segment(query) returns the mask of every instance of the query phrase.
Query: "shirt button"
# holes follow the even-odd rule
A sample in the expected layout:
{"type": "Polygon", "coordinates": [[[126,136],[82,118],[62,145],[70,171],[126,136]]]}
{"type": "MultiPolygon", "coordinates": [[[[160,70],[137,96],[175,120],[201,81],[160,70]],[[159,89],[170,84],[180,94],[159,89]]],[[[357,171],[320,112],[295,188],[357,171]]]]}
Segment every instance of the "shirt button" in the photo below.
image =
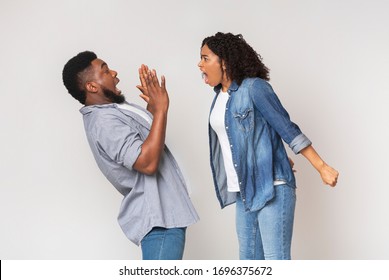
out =
{"type": "Polygon", "coordinates": [[[226,126],[226,129],[228,129],[228,126],[226,126]]]}

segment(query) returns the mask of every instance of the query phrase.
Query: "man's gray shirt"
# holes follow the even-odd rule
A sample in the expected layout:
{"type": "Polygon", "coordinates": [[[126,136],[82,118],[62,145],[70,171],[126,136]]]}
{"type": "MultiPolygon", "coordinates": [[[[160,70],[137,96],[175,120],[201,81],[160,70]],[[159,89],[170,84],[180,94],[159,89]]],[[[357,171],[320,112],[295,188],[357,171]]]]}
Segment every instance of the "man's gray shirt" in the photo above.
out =
{"type": "MultiPolygon", "coordinates": [[[[102,105],[85,106],[79,110],[83,115],[84,125],[88,141],[97,164],[102,172],[111,183],[124,197],[119,212],[118,221],[125,235],[133,242],[138,245],[146,234],[154,227],[172,228],[177,227],[186,227],[198,221],[198,216],[189,197],[185,181],[176,161],[166,145],[161,157],[157,173],[151,176],[143,174],[133,169],[133,165],[141,152],[142,145],[150,132],[150,124],[141,116],[131,111],[120,108],[114,103],[102,105]]],[[[150,113],[137,105],[131,104],[146,113],[152,118],[150,113]]]]}

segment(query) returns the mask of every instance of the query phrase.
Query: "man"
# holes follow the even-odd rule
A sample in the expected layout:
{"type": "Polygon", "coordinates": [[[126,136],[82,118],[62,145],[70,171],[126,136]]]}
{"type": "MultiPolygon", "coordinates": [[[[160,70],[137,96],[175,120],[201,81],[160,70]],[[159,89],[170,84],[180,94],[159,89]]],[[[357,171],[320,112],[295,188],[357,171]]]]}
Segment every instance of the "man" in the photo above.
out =
{"type": "Polygon", "coordinates": [[[190,200],[182,174],[173,156],[164,144],[165,138],[169,100],[165,85],[165,79],[162,75],[160,84],[155,71],[151,71],[143,64],[139,70],[141,85],[136,87],[141,91],[141,96],[147,103],[147,111],[134,104],[127,103],[117,86],[119,82],[116,71],[110,69],[104,61],[98,58],[93,52],[86,51],[78,54],[67,62],[63,70],[63,82],[69,93],[81,103],[86,105],[79,110],[83,116],[85,130],[91,150],[100,169],[113,186],[124,196],[118,218],[119,223],[126,236],[134,243],[141,246],[143,259],[182,259],[184,249],[186,227],[198,221],[198,216],[190,200]]]}

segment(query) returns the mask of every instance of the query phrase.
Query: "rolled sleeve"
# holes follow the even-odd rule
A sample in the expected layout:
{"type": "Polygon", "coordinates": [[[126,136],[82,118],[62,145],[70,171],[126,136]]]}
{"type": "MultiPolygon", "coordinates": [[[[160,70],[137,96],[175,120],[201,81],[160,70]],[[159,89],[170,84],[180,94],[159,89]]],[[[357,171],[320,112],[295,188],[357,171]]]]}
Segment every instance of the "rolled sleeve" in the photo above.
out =
{"type": "Polygon", "coordinates": [[[312,143],[302,132],[301,134],[294,138],[289,144],[289,146],[295,154],[297,154],[303,149],[311,145],[312,143]]]}
{"type": "Polygon", "coordinates": [[[117,119],[113,119],[105,118],[101,124],[97,126],[98,130],[96,134],[96,141],[98,144],[99,149],[102,156],[106,155],[113,161],[131,170],[140,153],[143,142],[137,130],[123,123],[117,119]]]}
{"type": "Polygon", "coordinates": [[[128,145],[125,153],[124,154],[123,161],[123,165],[127,168],[131,170],[133,169],[133,166],[139,156],[141,152],[141,148],[143,143],[142,141],[136,141],[138,142],[134,142],[132,145],[128,145]]]}
{"type": "Polygon", "coordinates": [[[303,134],[298,126],[293,122],[292,122],[288,113],[282,105],[280,101],[270,85],[266,82],[256,78],[251,91],[252,96],[255,105],[272,128],[274,129],[296,154],[304,148],[312,144],[310,140],[303,134]]]}

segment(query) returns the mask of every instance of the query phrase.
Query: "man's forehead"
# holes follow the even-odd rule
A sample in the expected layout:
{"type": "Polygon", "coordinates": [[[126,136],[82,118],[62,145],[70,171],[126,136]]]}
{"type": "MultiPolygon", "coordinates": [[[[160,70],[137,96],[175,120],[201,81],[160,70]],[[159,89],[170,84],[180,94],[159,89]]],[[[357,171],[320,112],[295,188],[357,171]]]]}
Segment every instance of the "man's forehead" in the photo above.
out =
{"type": "Polygon", "coordinates": [[[93,66],[101,68],[107,65],[102,59],[98,58],[94,59],[91,63],[93,66]]]}

